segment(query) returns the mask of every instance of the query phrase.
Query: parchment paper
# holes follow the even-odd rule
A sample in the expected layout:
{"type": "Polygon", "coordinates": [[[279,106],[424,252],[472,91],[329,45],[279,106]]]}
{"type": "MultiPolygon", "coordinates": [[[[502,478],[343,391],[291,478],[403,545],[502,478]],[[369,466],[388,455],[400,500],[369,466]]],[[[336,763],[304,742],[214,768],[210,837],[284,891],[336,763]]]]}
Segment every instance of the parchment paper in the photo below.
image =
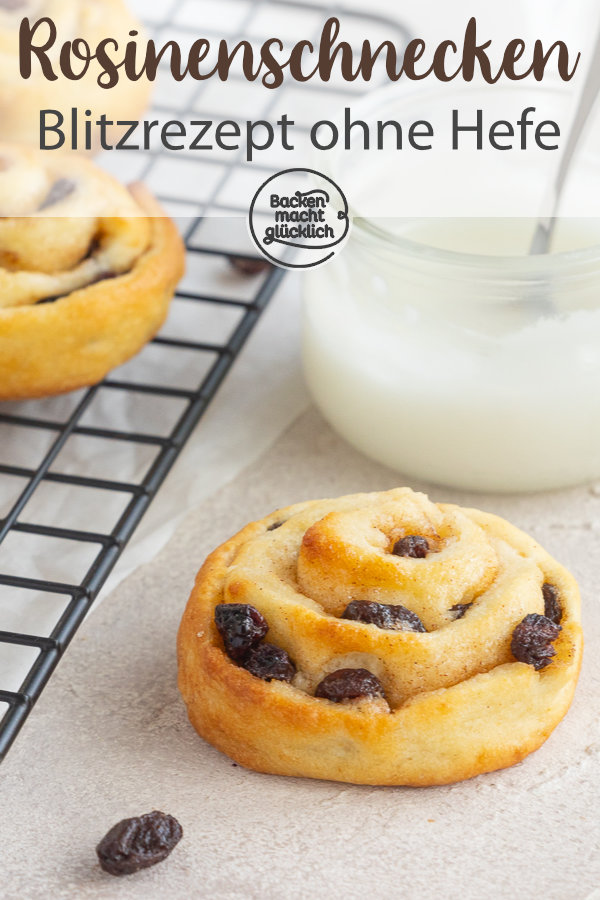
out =
{"type": "Polygon", "coordinates": [[[543,898],[550,900],[591,900],[600,882],[599,764],[600,730],[598,715],[600,608],[596,600],[600,499],[595,489],[586,488],[528,498],[490,497],[430,489],[434,499],[473,503],[500,514],[527,529],[576,574],[582,587],[587,648],[580,682],[571,711],[542,748],[518,766],[450,787],[423,789],[372,788],[260,775],[244,770],[204,743],[189,725],[176,688],[175,635],[195,573],[207,552],[246,522],[278,506],[313,497],[388,488],[404,479],[365,460],[337,438],[315,412],[303,415],[269,453],[209,499],[186,520],[156,561],[139,569],[109,597],[83,627],[3,767],[3,803],[15,813],[1,819],[2,896],[24,900],[80,898],[135,900],[210,898],[217,900],[405,898],[409,900],[543,898]],[[166,863],[118,882],[98,870],[93,847],[116,820],[154,808],[176,815],[183,825],[184,839],[166,863]]]}

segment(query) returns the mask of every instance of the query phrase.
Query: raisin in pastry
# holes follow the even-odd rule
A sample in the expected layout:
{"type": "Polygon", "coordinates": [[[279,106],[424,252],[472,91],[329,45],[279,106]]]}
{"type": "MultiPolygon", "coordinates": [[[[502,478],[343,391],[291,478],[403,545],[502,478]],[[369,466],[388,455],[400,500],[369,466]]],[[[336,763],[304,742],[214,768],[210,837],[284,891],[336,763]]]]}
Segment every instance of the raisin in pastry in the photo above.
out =
{"type": "MultiPolygon", "coordinates": [[[[85,126],[87,121],[96,121],[103,113],[110,124],[107,129],[107,140],[111,146],[126,132],[126,120],[138,120],[149,103],[152,85],[146,76],[134,81],[121,74],[117,84],[107,89],[97,82],[102,68],[92,63],[80,79],[70,80],[61,70],[58,59],[61,46],[67,42],[82,39],[86,41],[93,54],[101,41],[112,38],[122,47],[134,39],[143,47],[146,39],[141,25],[129,10],[125,0],[0,0],[0,140],[36,147],[40,147],[40,111],[49,110],[46,124],[50,127],[61,123],[54,111],[63,117],[65,129],[69,135],[73,109],[78,109],[77,146],[81,150],[85,145],[85,126]],[[25,80],[20,74],[19,32],[22,21],[28,17],[32,27],[46,16],[52,21],[56,29],[56,38],[48,53],[56,80],[45,77],[38,59],[33,55],[31,76],[25,80]]],[[[39,47],[50,41],[51,33],[48,24],[41,23],[32,40],[33,45],[39,47]]],[[[54,146],[59,136],[50,130],[46,136],[50,147],[54,146]]],[[[78,72],[82,70],[84,63],[75,63],[78,72]]],[[[92,129],[95,138],[98,129],[92,129]]]]}
{"type": "Polygon", "coordinates": [[[499,517],[473,509],[432,502],[424,495],[405,489],[297,504],[249,525],[210,555],[199,573],[179,629],[179,683],[192,724],[205,739],[243,765],[264,772],[372,784],[427,785],[450,783],[514,764],[541,745],[568,710],[577,681],[582,651],[578,588],[572,576],[527,535],[499,517]]]}
{"type": "Polygon", "coordinates": [[[184,248],[175,226],[141,184],[125,188],[86,159],[51,155],[0,144],[0,400],[15,400],[60,393],[96,383],[112,369],[136,354],[161,326],[184,267],[184,248]]]}

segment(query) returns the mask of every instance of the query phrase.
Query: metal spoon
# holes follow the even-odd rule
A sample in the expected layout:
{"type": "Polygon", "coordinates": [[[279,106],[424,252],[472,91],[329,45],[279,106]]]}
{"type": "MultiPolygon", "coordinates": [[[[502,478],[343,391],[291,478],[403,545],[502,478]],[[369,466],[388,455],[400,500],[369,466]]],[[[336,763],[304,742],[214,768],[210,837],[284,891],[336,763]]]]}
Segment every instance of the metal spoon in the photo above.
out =
{"type": "Polygon", "coordinates": [[[571,162],[578,146],[580,139],[600,91],[600,30],[593,50],[591,63],[586,79],[568,138],[555,179],[550,186],[544,207],[550,209],[550,214],[538,221],[529,252],[531,256],[549,252],[554,230],[557,220],[557,213],[561,198],[563,189],[567,179],[571,162]]]}

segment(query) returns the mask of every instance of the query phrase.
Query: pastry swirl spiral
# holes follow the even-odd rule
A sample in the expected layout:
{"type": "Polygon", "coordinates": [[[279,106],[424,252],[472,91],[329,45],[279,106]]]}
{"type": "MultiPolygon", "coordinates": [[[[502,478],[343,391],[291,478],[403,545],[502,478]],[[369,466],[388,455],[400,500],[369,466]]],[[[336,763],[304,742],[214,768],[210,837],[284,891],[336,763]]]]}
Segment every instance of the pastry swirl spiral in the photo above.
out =
{"type": "Polygon", "coordinates": [[[433,501],[408,489],[297,504],[247,527],[211,555],[201,569],[181,624],[179,635],[180,686],[192,723],[203,737],[242,764],[260,771],[361,783],[418,785],[447,783],[513,764],[541,745],[569,708],[579,669],[582,649],[578,589],[571,575],[530,538],[498,516],[433,501]],[[253,608],[264,623],[246,658],[227,649],[226,613],[253,608]],[[270,660],[278,647],[280,675],[257,665],[257,645],[270,660]],[[282,653],[291,669],[281,670],[282,653]]]}
{"type": "MultiPolygon", "coordinates": [[[[131,31],[141,32],[141,26],[122,0],[0,0],[0,139],[40,147],[40,111],[48,109],[60,112],[68,124],[71,120],[71,111],[75,108],[83,113],[89,109],[92,121],[104,113],[114,123],[120,120],[137,120],[147,105],[151,90],[151,83],[145,77],[136,81],[121,79],[116,87],[107,90],[100,87],[93,66],[80,80],[70,80],[63,75],[57,63],[62,43],[83,38],[93,51],[101,41],[111,37],[124,47],[131,31]],[[19,59],[19,26],[26,16],[32,25],[43,18],[50,18],[58,30],[56,44],[47,51],[57,78],[53,81],[46,79],[35,62],[32,75],[27,81],[20,76],[19,59]]],[[[85,146],[84,119],[81,114],[77,134],[79,148],[85,146]]],[[[106,130],[110,141],[123,132],[123,128],[115,125],[106,130]]],[[[36,45],[44,42],[48,34],[47,29],[36,37],[36,45]]],[[[57,121],[51,116],[49,125],[57,121]]]]}
{"type": "Polygon", "coordinates": [[[184,249],[175,227],[141,184],[128,190],[84,158],[53,156],[0,144],[0,399],[18,399],[62,392],[100,381],[109,370],[135,354],[156,332],[164,320],[172,294],[183,271],[184,249]]]}

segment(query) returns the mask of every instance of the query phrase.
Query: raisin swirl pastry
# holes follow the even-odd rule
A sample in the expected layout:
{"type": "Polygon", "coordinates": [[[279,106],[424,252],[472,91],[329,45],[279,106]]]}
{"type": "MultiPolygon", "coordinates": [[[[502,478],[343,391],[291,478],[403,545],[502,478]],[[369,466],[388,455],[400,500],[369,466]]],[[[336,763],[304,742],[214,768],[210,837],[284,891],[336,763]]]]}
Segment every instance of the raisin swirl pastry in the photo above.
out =
{"type": "Polygon", "coordinates": [[[151,195],[139,184],[127,189],[86,159],[56,156],[0,145],[0,400],[14,400],[59,393],[99,382],[108,371],[138,352],[162,325],[176,286],[183,272],[184,249],[174,224],[167,218],[151,195]]]}
{"type": "MultiPolygon", "coordinates": [[[[61,44],[83,38],[94,52],[100,41],[110,38],[125,46],[132,30],[142,32],[141,27],[122,0],[0,0],[0,139],[39,147],[40,110],[58,110],[63,116],[66,124],[70,126],[72,109],[79,110],[78,147],[85,147],[84,114],[89,109],[93,121],[104,113],[110,121],[137,120],[147,106],[151,90],[151,83],[144,76],[136,82],[122,76],[116,86],[106,89],[97,83],[99,69],[92,65],[80,80],[70,80],[62,74],[58,61],[61,44]],[[31,77],[25,80],[20,76],[19,55],[19,27],[26,16],[32,25],[45,16],[54,22],[57,32],[56,42],[48,52],[57,80],[45,78],[36,59],[31,77]]],[[[106,131],[110,143],[125,130],[114,125],[106,131]]],[[[41,45],[49,36],[48,28],[41,28],[35,38],[36,45],[41,45]]],[[[57,118],[50,116],[47,124],[54,125],[57,118]]],[[[54,141],[55,135],[50,135],[49,140],[54,141]]]]}
{"type": "Polygon", "coordinates": [[[425,495],[400,489],[295,505],[249,525],[210,555],[199,573],[180,626],[178,639],[179,683],[192,724],[205,739],[243,765],[264,772],[368,784],[427,785],[449,783],[514,764],[541,745],[568,710],[577,680],[582,651],[578,588],[572,576],[529,537],[499,517],[475,510],[431,502],[425,495]]]}

